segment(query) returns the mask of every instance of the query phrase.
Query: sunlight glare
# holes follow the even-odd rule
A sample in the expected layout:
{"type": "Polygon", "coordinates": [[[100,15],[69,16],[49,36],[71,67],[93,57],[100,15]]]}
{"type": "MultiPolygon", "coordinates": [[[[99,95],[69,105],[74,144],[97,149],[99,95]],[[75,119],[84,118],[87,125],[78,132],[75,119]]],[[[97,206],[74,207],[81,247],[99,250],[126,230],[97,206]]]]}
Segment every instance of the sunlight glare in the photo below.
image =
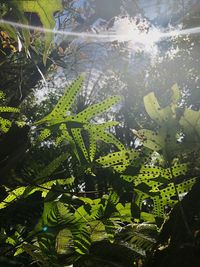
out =
{"type": "Polygon", "coordinates": [[[119,42],[128,42],[130,48],[131,48],[137,51],[142,51],[151,52],[156,49],[155,48],[156,43],[160,41],[163,35],[163,33],[157,28],[152,26],[147,20],[138,18],[131,19],[127,17],[123,17],[116,20],[114,24],[112,29],[113,33],[115,33],[119,42]]]}

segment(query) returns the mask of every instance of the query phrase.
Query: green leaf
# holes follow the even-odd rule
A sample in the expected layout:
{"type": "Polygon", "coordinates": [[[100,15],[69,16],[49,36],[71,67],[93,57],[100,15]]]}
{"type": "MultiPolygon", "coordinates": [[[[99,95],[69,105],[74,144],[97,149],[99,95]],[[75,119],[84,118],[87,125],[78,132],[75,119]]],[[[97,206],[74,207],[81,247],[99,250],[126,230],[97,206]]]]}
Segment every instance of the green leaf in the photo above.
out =
{"type": "Polygon", "coordinates": [[[0,203],[0,209],[2,209],[6,207],[6,206],[10,204],[14,201],[20,198],[25,198],[37,191],[42,191],[42,196],[45,197],[47,193],[51,190],[52,186],[56,184],[67,186],[69,186],[69,187],[73,185],[75,179],[73,176],[65,179],[58,179],[54,180],[41,184],[37,186],[23,186],[13,190],[7,190],[8,192],[8,196],[1,202],[0,203]]]}
{"type": "Polygon", "coordinates": [[[127,222],[131,222],[132,220],[131,207],[131,203],[126,203],[123,205],[122,203],[119,203],[116,205],[116,209],[119,214],[120,220],[127,222]]]}
{"type": "Polygon", "coordinates": [[[40,171],[40,173],[37,178],[37,180],[41,181],[45,181],[58,167],[68,158],[69,154],[67,151],[66,153],[62,153],[61,155],[56,158],[50,163],[40,171]]]}
{"type": "Polygon", "coordinates": [[[116,125],[116,122],[105,122],[107,123],[99,124],[92,124],[94,125],[88,124],[84,125],[84,129],[88,131],[89,137],[89,152],[91,163],[94,159],[97,147],[97,142],[100,140],[106,143],[115,145],[119,150],[123,150],[125,149],[122,143],[112,134],[104,131],[106,128],[111,127],[116,125]]]}
{"type": "Polygon", "coordinates": [[[51,125],[59,123],[64,122],[65,118],[65,117],[69,117],[73,121],[73,120],[76,121],[74,117],[70,117],[67,115],[67,113],[71,107],[74,102],[75,99],[82,86],[84,79],[84,78],[85,77],[81,76],[73,82],[66,90],[64,94],[60,99],[53,110],[50,114],[46,116],[42,119],[35,123],[35,125],[46,123],[50,123],[51,125]]]}
{"type": "Polygon", "coordinates": [[[183,129],[185,134],[184,139],[184,140],[192,150],[197,149],[198,149],[199,145],[200,135],[200,111],[197,111],[189,109],[185,109],[184,113],[179,122],[183,129]]]}
{"type": "Polygon", "coordinates": [[[95,157],[97,147],[96,142],[97,141],[94,134],[89,132],[89,154],[90,160],[92,163],[95,157]]]}
{"type": "Polygon", "coordinates": [[[0,131],[4,132],[2,133],[7,133],[9,130],[12,124],[11,121],[7,120],[9,119],[5,119],[1,117],[0,118],[0,131]]]}
{"type": "Polygon", "coordinates": [[[188,169],[188,164],[186,163],[182,163],[184,164],[179,164],[173,165],[171,169],[173,177],[175,178],[181,175],[185,175],[187,173],[188,169]]]}
{"type": "Polygon", "coordinates": [[[8,196],[0,203],[0,209],[3,209],[4,208],[9,204],[22,196],[26,188],[27,187],[19,187],[19,188],[12,190],[8,192],[8,196]]]}
{"type": "Polygon", "coordinates": [[[142,190],[135,189],[134,192],[136,194],[135,197],[135,204],[140,208],[138,209],[142,210],[142,204],[144,200],[152,198],[151,197],[151,195],[141,191],[142,190]]]}
{"type": "Polygon", "coordinates": [[[86,149],[84,141],[82,137],[81,130],[80,128],[76,128],[71,130],[74,140],[77,145],[81,150],[86,160],[89,161],[89,157],[87,149],[86,149]]]}
{"type": "Polygon", "coordinates": [[[5,100],[5,96],[4,92],[0,90],[0,100],[2,100],[0,101],[5,100]]]}
{"type": "Polygon", "coordinates": [[[97,135],[98,139],[101,140],[106,143],[115,145],[119,150],[125,150],[125,148],[123,144],[113,135],[112,134],[107,132],[99,131],[99,133],[97,135]]]}
{"type": "MultiPolygon", "coordinates": [[[[197,178],[192,178],[188,180],[183,182],[176,185],[177,191],[179,195],[189,192],[196,181],[197,178]]],[[[167,204],[167,200],[169,200],[174,196],[176,196],[176,191],[173,183],[171,183],[167,185],[167,187],[161,190],[160,189],[160,194],[163,200],[165,200],[167,204]]]]}
{"type": "Polygon", "coordinates": [[[171,89],[172,90],[172,94],[171,101],[174,105],[178,105],[177,104],[180,100],[181,99],[181,95],[180,90],[177,83],[173,85],[171,89]]]}
{"type": "Polygon", "coordinates": [[[153,214],[145,212],[141,212],[141,220],[149,223],[155,223],[156,221],[155,220],[155,216],[153,214]]]}
{"type": "Polygon", "coordinates": [[[123,231],[122,230],[121,236],[120,236],[123,241],[128,243],[129,246],[138,253],[142,255],[146,255],[146,252],[150,250],[156,242],[155,236],[157,233],[157,229],[156,225],[147,223],[136,224],[134,223],[127,225],[123,231]]]}
{"type": "Polygon", "coordinates": [[[137,135],[142,141],[143,145],[155,151],[161,151],[164,157],[167,161],[171,161],[175,155],[181,154],[182,143],[180,140],[181,130],[178,121],[176,109],[177,109],[177,103],[179,95],[179,91],[177,86],[172,87],[173,94],[172,99],[172,103],[164,108],[161,108],[153,92],[144,97],[144,103],[146,110],[148,114],[151,118],[153,120],[157,123],[156,131],[155,132],[144,129],[140,131],[137,135]]]}
{"type": "MultiPolygon", "coordinates": [[[[12,0],[13,5],[14,4],[18,11],[20,15],[19,19],[20,19],[22,23],[26,23],[25,16],[25,12],[36,13],[38,16],[44,28],[45,38],[45,48],[43,56],[43,61],[45,65],[46,63],[48,54],[51,43],[53,39],[54,34],[48,30],[53,30],[55,26],[55,23],[54,14],[58,11],[62,10],[62,4],[61,0],[51,0],[51,1],[47,3],[46,1],[40,0],[24,0],[20,1],[16,0],[12,0]]],[[[29,36],[26,29],[26,31],[25,32],[25,30],[23,31],[25,36],[26,42],[29,42],[29,36]]]]}
{"type": "Polygon", "coordinates": [[[97,116],[104,112],[105,112],[111,107],[115,104],[117,104],[121,99],[121,97],[119,96],[112,96],[101,102],[88,107],[77,115],[76,118],[81,121],[86,122],[92,118],[97,116]]]}
{"type": "Polygon", "coordinates": [[[7,112],[18,113],[21,111],[17,108],[11,107],[5,107],[7,106],[4,107],[0,106],[0,112],[7,112]]]}
{"type": "MultiPolygon", "coordinates": [[[[156,217],[160,217],[164,218],[165,216],[164,206],[163,199],[158,196],[154,196],[156,197],[153,197],[153,205],[154,205],[153,209],[153,213],[156,217]]],[[[169,204],[169,200],[167,203],[169,204]]],[[[173,202],[176,203],[176,201],[173,202]]]]}
{"type": "Polygon", "coordinates": [[[37,191],[42,191],[42,197],[46,197],[47,194],[51,189],[53,185],[64,185],[66,188],[66,186],[70,188],[74,183],[75,178],[72,175],[71,177],[63,179],[60,179],[52,180],[48,182],[41,184],[33,186],[27,186],[25,191],[23,197],[26,197],[32,194],[37,191]]]}
{"type": "Polygon", "coordinates": [[[164,168],[156,166],[146,165],[142,166],[137,175],[120,175],[121,178],[126,181],[131,183],[133,182],[135,186],[137,186],[142,183],[144,183],[150,187],[152,188],[150,192],[156,192],[160,191],[159,186],[160,186],[164,183],[166,183],[173,178],[175,178],[186,174],[188,170],[188,168],[187,164],[177,164],[169,168],[164,168]]]}
{"type": "Polygon", "coordinates": [[[120,173],[123,168],[122,165],[126,169],[130,162],[135,159],[138,158],[139,154],[139,152],[132,150],[120,150],[122,151],[111,153],[109,154],[96,160],[96,162],[100,164],[104,167],[112,167],[117,171],[118,169],[120,173]]]}
{"type": "Polygon", "coordinates": [[[91,240],[89,231],[86,225],[81,225],[77,230],[75,227],[72,231],[72,233],[74,241],[74,247],[77,253],[80,253],[78,254],[82,255],[86,254],[89,250],[91,244],[91,240]]]}
{"type": "Polygon", "coordinates": [[[113,242],[114,240],[115,235],[118,227],[116,225],[111,219],[107,219],[103,221],[104,225],[105,225],[105,229],[109,240],[111,241],[109,242],[113,242]]]}
{"type": "Polygon", "coordinates": [[[152,150],[157,151],[161,150],[162,149],[164,145],[163,138],[157,133],[153,131],[145,129],[144,129],[137,131],[137,135],[141,140],[142,144],[146,147],[147,147],[152,150]]]}
{"type": "Polygon", "coordinates": [[[24,251],[23,247],[18,247],[15,253],[14,252],[14,256],[17,256],[23,253],[24,251]]]}
{"type": "MultiPolygon", "coordinates": [[[[0,131],[4,133],[7,133],[9,130],[12,124],[12,122],[8,119],[7,119],[0,117],[0,131]]],[[[17,108],[5,106],[0,106],[0,113],[8,113],[6,112],[11,113],[9,112],[14,113],[18,113],[21,111],[17,108]]],[[[3,99],[4,101],[4,97],[5,97],[3,92],[1,90],[0,92],[0,99],[3,99]]]]}
{"type": "Polygon", "coordinates": [[[107,234],[105,228],[105,226],[103,222],[99,220],[94,220],[96,221],[92,221],[89,223],[90,229],[90,234],[91,242],[95,242],[103,240],[107,238],[107,234]]]}
{"type": "Polygon", "coordinates": [[[176,191],[177,190],[179,197],[189,192],[196,181],[196,178],[193,178],[178,184],[177,185],[172,184],[174,183],[169,183],[166,187],[166,188],[160,190],[159,193],[160,193],[159,196],[156,196],[152,198],[154,203],[153,214],[156,216],[161,217],[165,217],[165,214],[164,209],[165,205],[170,205],[172,208],[177,202],[178,204],[178,197],[176,191]],[[176,185],[176,189],[175,188],[176,185]]]}
{"type": "Polygon", "coordinates": [[[50,129],[47,129],[47,128],[43,130],[40,134],[37,140],[39,142],[41,142],[47,139],[51,134],[51,133],[50,129]]]}
{"type": "Polygon", "coordinates": [[[162,114],[161,112],[161,108],[154,93],[152,93],[154,92],[150,93],[144,97],[144,103],[146,111],[151,118],[152,119],[158,123],[158,124],[162,124],[164,119],[162,114]]]}

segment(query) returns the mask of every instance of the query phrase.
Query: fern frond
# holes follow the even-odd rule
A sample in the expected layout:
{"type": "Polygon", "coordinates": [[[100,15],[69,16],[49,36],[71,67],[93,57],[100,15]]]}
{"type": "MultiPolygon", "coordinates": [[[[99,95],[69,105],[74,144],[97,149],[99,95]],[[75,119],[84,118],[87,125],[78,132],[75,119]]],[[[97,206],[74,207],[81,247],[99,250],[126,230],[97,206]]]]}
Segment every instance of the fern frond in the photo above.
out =
{"type": "Polygon", "coordinates": [[[3,209],[4,208],[11,203],[22,196],[26,188],[27,187],[19,187],[19,188],[12,190],[8,192],[8,196],[1,202],[0,203],[0,209],[3,209]]]}
{"type": "Polygon", "coordinates": [[[138,158],[139,154],[137,151],[131,150],[122,150],[117,152],[111,153],[109,154],[96,160],[96,162],[100,164],[104,167],[111,167],[117,172],[123,172],[131,162],[133,160],[138,158]]]}
{"type": "Polygon", "coordinates": [[[75,178],[73,176],[65,179],[58,179],[47,182],[39,185],[31,186],[25,186],[19,187],[13,190],[8,190],[7,188],[8,196],[1,202],[0,203],[0,209],[7,207],[7,206],[20,198],[25,198],[29,196],[37,191],[41,191],[42,193],[42,197],[45,197],[47,193],[51,190],[52,186],[57,184],[58,185],[62,185],[66,187],[66,186],[70,188],[74,183],[75,178]]]}
{"type": "Polygon", "coordinates": [[[157,229],[156,225],[152,224],[140,223],[142,224],[133,224],[133,223],[123,228],[122,232],[120,232],[119,237],[120,235],[120,240],[127,243],[135,252],[144,256],[153,246],[156,243],[157,229]]]}
{"type": "Polygon", "coordinates": [[[0,106],[0,113],[5,112],[19,113],[20,111],[20,109],[12,107],[2,106],[0,106]]]}
{"type": "Polygon", "coordinates": [[[81,151],[83,154],[86,160],[89,161],[89,157],[88,152],[85,145],[81,132],[81,128],[76,128],[71,130],[72,134],[73,137],[75,142],[77,145],[81,150],[81,151]]]}
{"type": "Polygon", "coordinates": [[[63,153],[56,158],[54,160],[41,170],[37,178],[37,181],[38,179],[41,183],[41,181],[45,181],[58,167],[69,157],[69,153],[67,152],[65,153],[63,153]]]}
{"type": "Polygon", "coordinates": [[[60,123],[60,119],[62,121],[66,116],[67,118],[67,113],[70,109],[73,104],[76,97],[82,86],[84,79],[84,78],[85,77],[81,76],[73,82],[72,83],[66,90],[64,94],[60,99],[51,113],[42,119],[35,123],[35,125],[43,124],[44,123],[48,123],[52,125],[55,124],[60,123]]]}
{"type": "Polygon", "coordinates": [[[10,120],[2,118],[1,116],[0,119],[0,131],[4,132],[2,133],[7,133],[9,130],[12,124],[12,122],[10,120]]]}
{"type": "Polygon", "coordinates": [[[51,134],[51,133],[50,129],[47,128],[43,130],[40,134],[37,140],[39,142],[41,142],[47,139],[51,134]]]}
{"type": "Polygon", "coordinates": [[[121,99],[121,97],[119,96],[112,96],[99,103],[95,104],[91,106],[90,106],[81,112],[76,115],[76,118],[81,121],[86,122],[95,117],[106,111],[115,104],[119,102],[121,99]]]}

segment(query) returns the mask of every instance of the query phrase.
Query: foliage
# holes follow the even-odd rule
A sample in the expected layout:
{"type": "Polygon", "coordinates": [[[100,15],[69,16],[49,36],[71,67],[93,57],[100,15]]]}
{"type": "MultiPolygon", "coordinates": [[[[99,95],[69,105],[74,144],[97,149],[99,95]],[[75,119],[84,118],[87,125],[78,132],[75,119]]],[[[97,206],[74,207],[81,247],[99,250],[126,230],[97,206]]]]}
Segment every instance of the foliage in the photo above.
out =
{"type": "MultiPolygon", "coordinates": [[[[121,96],[115,95],[85,107],[75,113],[74,108],[86,78],[81,75],[67,88],[51,112],[32,124],[27,126],[22,113],[20,122],[13,114],[20,113],[19,109],[10,105],[0,90],[0,100],[2,101],[0,123],[0,165],[1,169],[0,226],[0,263],[4,266],[11,264],[23,266],[68,266],[72,264],[77,267],[102,266],[116,266],[123,267],[144,266],[146,259],[152,259],[156,262],[155,266],[159,266],[160,256],[173,255],[173,249],[178,245],[178,253],[184,244],[199,252],[199,204],[198,200],[199,186],[199,126],[200,111],[184,107],[181,92],[176,83],[172,88],[170,104],[163,107],[153,92],[144,96],[144,106],[149,117],[146,124],[139,129],[132,129],[132,146],[125,146],[120,138],[116,137],[115,132],[120,127],[117,121],[102,120],[102,115],[112,108],[121,100],[121,96]],[[157,254],[159,260],[154,260],[157,254]]],[[[8,18],[11,10],[6,7],[15,8],[14,16],[19,22],[28,25],[27,13],[37,13],[44,28],[53,29],[54,24],[53,13],[61,9],[61,1],[53,1],[44,5],[44,1],[12,1],[3,5],[8,18]]],[[[16,53],[9,38],[16,38],[16,34],[23,42],[27,54],[29,49],[33,49],[31,41],[33,37],[32,32],[27,29],[22,30],[22,35],[12,28],[4,24],[0,27],[4,29],[1,40],[4,47],[9,46],[16,53]],[[5,32],[7,32],[9,41],[5,42],[7,38],[5,32]]],[[[53,35],[48,32],[45,35],[43,62],[46,63],[53,35]]],[[[129,128],[125,130],[131,132],[129,128]]]]}
{"type": "MultiPolygon", "coordinates": [[[[22,31],[25,49],[28,51],[28,49],[31,44],[31,34],[28,25],[28,20],[26,15],[29,13],[33,13],[37,15],[42,24],[44,28],[45,42],[43,54],[43,61],[45,65],[46,63],[49,52],[50,47],[54,34],[47,30],[52,30],[55,26],[54,13],[62,10],[62,4],[60,0],[54,0],[48,3],[40,0],[31,0],[33,1],[25,0],[21,1],[13,0],[8,2],[8,11],[3,15],[6,15],[10,8],[15,11],[15,15],[17,15],[18,22],[24,24],[28,28],[23,28],[22,31]]],[[[11,26],[5,23],[1,23],[1,28],[8,32],[10,36],[17,40],[17,35],[19,39],[16,29],[11,26]]]]}
{"type": "MultiPolygon", "coordinates": [[[[155,222],[156,217],[165,218],[170,209],[179,201],[180,197],[189,192],[198,178],[194,176],[188,176],[190,169],[190,163],[186,159],[182,162],[182,158],[186,156],[188,152],[195,149],[190,145],[195,140],[194,135],[198,139],[198,116],[199,112],[188,109],[183,110],[181,118],[177,112],[178,108],[178,102],[180,99],[180,92],[176,84],[172,88],[172,95],[171,104],[165,108],[161,108],[153,92],[144,97],[144,104],[147,112],[151,118],[157,125],[154,131],[148,129],[132,130],[142,145],[153,151],[149,153],[149,158],[143,163],[141,162],[139,167],[135,171],[134,168],[138,159],[141,155],[138,150],[130,152],[129,150],[119,153],[112,153],[97,160],[100,163],[105,167],[111,167],[115,171],[121,173],[120,177],[125,181],[134,185],[135,199],[135,206],[136,210],[140,210],[141,214],[135,214],[136,218],[153,222],[155,222]],[[142,212],[145,206],[146,206],[146,212],[142,212]],[[134,167],[130,169],[130,164],[134,167]],[[189,121],[188,114],[191,116],[189,121]],[[150,212],[149,216],[145,213],[150,212]]],[[[198,143],[195,147],[198,151],[198,143]]]]}
{"type": "Polygon", "coordinates": [[[116,124],[116,122],[93,123],[92,118],[104,112],[120,99],[119,97],[111,97],[98,104],[92,105],[79,113],[71,115],[70,110],[83,82],[83,78],[81,75],[66,91],[51,113],[34,124],[41,130],[41,125],[45,124],[47,128],[44,128],[37,138],[35,146],[51,137],[56,141],[57,145],[66,140],[71,150],[61,154],[46,166],[36,173],[36,179],[27,185],[11,189],[4,187],[7,195],[0,203],[1,212],[5,212],[25,199],[28,199],[41,191],[43,200],[43,211],[34,227],[24,236],[20,234],[22,224],[16,225],[20,229],[11,235],[7,235],[6,244],[13,247],[14,255],[19,258],[21,254],[27,253],[37,262],[43,266],[56,266],[73,264],[79,266],[87,266],[88,261],[92,264],[114,266],[109,254],[103,249],[116,251],[120,248],[122,252],[117,260],[119,266],[134,266],[134,262],[146,256],[155,244],[159,226],[161,221],[168,216],[169,208],[172,209],[192,187],[196,183],[197,177],[188,175],[191,165],[187,157],[189,140],[191,131],[198,132],[197,112],[192,116],[192,110],[187,109],[183,110],[181,117],[177,115],[179,96],[179,90],[176,85],[172,88],[174,92],[170,106],[161,109],[155,96],[151,93],[144,98],[145,107],[149,115],[158,125],[155,132],[144,129],[133,132],[147,150],[141,147],[134,149],[125,149],[111,133],[106,133],[105,129],[116,124]],[[120,196],[114,190],[100,198],[91,198],[73,193],[75,177],[59,179],[52,179],[52,174],[66,161],[73,157],[80,161],[82,154],[86,166],[85,173],[89,172],[88,167],[95,158],[96,143],[99,139],[107,143],[114,144],[120,151],[112,152],[95,160],[93,168],[105,168],[114,173],[118,173],[124,184],[131,183],[134,194],[133,201],[123,203],[120,196]],[[194,128],[187,129],[188,116],[191,116],[190,121],[194,128]],[[88,144],[83,133],[87,132],[90,139],[88,144]],[[179,136],[184,137],[178,141],[179,136]],[[168,130],[173,126],[173,131],[168,130]],[[105,133],[108,139],[104,139],[105,133]],[[167,132],[171,136],[166,136],[167,132]],[[154,144],[159,144],[158,148],[154,144]]]}
{"type": "MultiPolygon", "coordinates": [[[[10,120],[2,117],[0,117],[0,132],[4,133],[8,132],[10,127],[11,127],[12,123],[10,120]]],[[[0,113],[18,113],[21,111],[17,108],[5,106],[0,106],[0,113]]],[[[1,90],[0,93],[0,101],[3,102],[4,98],[5,97],[3,92],[1,90]]]]}
{"type": "MultiPolygon", "coordinates": [[[[58,266],[60,257],[66,255],[63,264],[68,264],[78,262],[84,265],[87,262],[85,254],[92,253],[93,247],[102,242],[101,251],[105,249],[103,243],[107,239],[107,246],[121,247],[122,253],[119,259],[123,262],[127,261],[124,257],[127,252],[132,259],[124,266],[132,266],[135,257],[144,256],[145,251],[149,249],[155,242],[156,235],[152,236],[152,232],[157,233],[156,226],[146,224],[140,225],[132,224],[131,219],[130,206],[119,203],[119,197],[112,191],[110,195],[106,195],[102,198],[92,200],[92,199],[80,197],[74,200],[68,197],[68,204],[66,204],[66,199],[64,196],[58,201],[44,202],[44,208],[43,213],[38,223],[28,236],[28,240],[32,240],[32,244],[25,240],[20,245],[20,240],[16,239],[14,244],[17,249],[15,253],[16,256],[24,252],[30,254],[32,258],[36,260],[45,266],[45,260],[51,266],[58,266]],[[122,222],[125,226],[123,228],[122,222]]],[[[100,262],[106,259],[99,257],[100,262]]],[[[22,237],[18,235],[20,239],[22,237]]]]}
{"type": "Polygon", "coordinates": [[[37,126],[42,124],[46,124],[49,128],[45,128],[38,137],[38,141],[43,141],[51,135],[51,128],[59,127],[57,131],[58,135],[56,139],[56,144],[58,145],[62,142],[68,142],[71,148],[78,159],[84,158],[85,161],[91,162],[93,161],[96,153],[97,147],[97,142],[100,140],[106,143],[112,144],[116,146],[119,150],[124,150],[124,146],[112,134],[105,130],[118,124],[114,121],[102,123],[94,123],[94,118],[98,116],[120,101],[120,96],[112,96],[101,102],[90,106],[85,109],[77,114],[70,115],[71,111],[70,110],[75,100],[75,99],[81,88],[84,80],[83,76],[81,76],[73,82],[69,88],[67,88],[64,94],[54,108],[52,112],[34,124],[37,126]]]}

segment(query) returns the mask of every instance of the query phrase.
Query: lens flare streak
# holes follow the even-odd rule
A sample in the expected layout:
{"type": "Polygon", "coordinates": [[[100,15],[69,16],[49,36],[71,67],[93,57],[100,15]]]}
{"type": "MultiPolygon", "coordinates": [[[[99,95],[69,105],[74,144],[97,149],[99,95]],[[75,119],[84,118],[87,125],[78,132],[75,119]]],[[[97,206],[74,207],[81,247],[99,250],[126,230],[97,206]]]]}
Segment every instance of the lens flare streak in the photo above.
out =
{"type": "Polygon", "coordinates": [[[103,33],[79,32],[51,29],[29,25],[19,23],[11,21],[0,19],[0,25],[9,25],[18,28],[22,29],[26,29],[38,31],[44,33],[51,33],[64,36],[73,37],[80,37],[88,39],[94,42],[111,42],[115,41],[122,42],[129,42],[133,46],[140,48],[144,50],[147,50],[155,44],[159,42],[168,38],[200,33],[200,27],[197,27],[188,29],[176,30],[172,30],[164,32],[159,29],[155,27],[151,27],[147,30],[143,30],[133,21],[126,19],[122,22],[118,21],[114,28],[110,31],[103,33]]]}

